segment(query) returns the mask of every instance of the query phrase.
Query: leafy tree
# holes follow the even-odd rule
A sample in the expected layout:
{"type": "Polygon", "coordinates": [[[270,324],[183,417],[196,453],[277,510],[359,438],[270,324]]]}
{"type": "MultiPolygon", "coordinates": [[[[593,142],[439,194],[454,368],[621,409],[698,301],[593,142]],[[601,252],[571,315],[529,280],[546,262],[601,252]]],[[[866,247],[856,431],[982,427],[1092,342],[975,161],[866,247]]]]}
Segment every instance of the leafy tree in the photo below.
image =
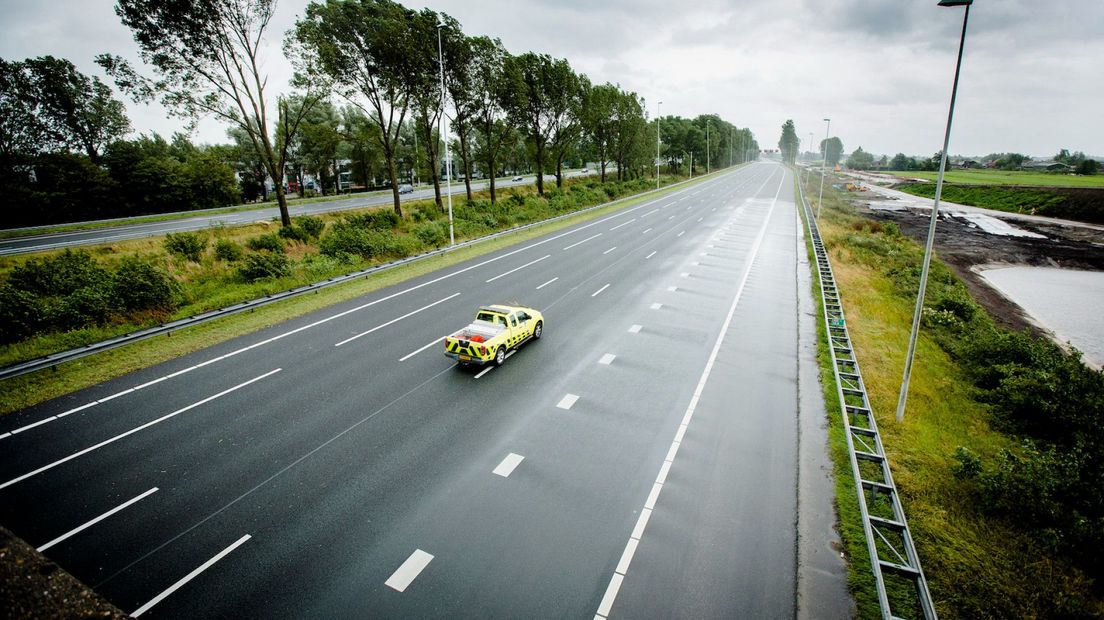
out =
{"type": "Polygon", "coordinates": [[[123,103],[113,98],[110,88],[94,77],[90,79],[78,71],[69,60],[45,56],[12,64],[5,70],[21,87],[23,100],[29,108],[33,131],[38,132],[39,147],[33,151],[51,150],[52,145],[77,149],[85,153],[93,163],[97,163],[105,144],[122,137],[131,130],[123,103]]]}
{"type": "Polygon", "coordinates": [[[245,132],[274,183],[283,226],[291,225],[283,184],[287,150],[303,117],[320,97],[322,85],[306,81],[298,82],[308,90],[304,98],[310,105],[299,106],[297,115],[290,114],[284,99],[278,99],[277,140],[270,135],[269,98],[266,94],[267,76],[263,72],[265,59],[259,54],[273,13],[274,0],[177,0],[166,2],[149,2],[145,0],[118,0],[115,11],[124,24],[132,30],[144,62],[152,66],[159,77],[155,81],[142,77],[122,58],[102,54],[96,59],[123,89],[139,100],[149,100],[160,94],[162,103],[177,114],[193,119],[206,115],[214,115],[245,132]]]}
{"type": "Polygon", "coordinates": [[[850,156],[846,163],[846,167],[857,170],[868,170],[874,166],[874,159],[873,155],[864,151],[860,145],[850,156]]]}
{"type": "Polygon", "coordinates": [[[514,102],[513,85],[508,69],[511,65],[508,53],[499,40],[486,37],[470,38],[472,56],[468,72],[471,92],[475,95],[472,100],[472,123],[477,128],[481,145],[480,155],[489,179],[490,200],[493,205],[496,200],[495,178],[497,174],[500,152],[513,132],[507,121],[514,102]]]}
{"type": "Polygon", "coordinates": [[[557,159],[557,181],[560,182],[559,169],[565,148],[574,132],[575,106],[579,91],[578,78],[564,59],[557,60],[547,55],[529,52],[520,56],[508,58],[508,77],[513,81],[511,115],[513,122],[523,130],[533,151],[533,157],[536,169],[538,194],[544,195],[543,175],[547,168],[547,157],[550,147],[557,159]]]}
{"type": "Polygon", "coordinates": [[[779,148],[781,152],[783,162],[793,164],[800,145],[800,140],[797,136],[794,125],[793,120],[787,120],[782,127],[782,133],[778,143],[779,148]]]}
{"type": "Polygon", "coordinates": [[[334,106],[325,100],[313,107],[305,117],[298,133],[297,158],[318,180],[320,192],[325,195],[327,185],[333,187],[334,193],[339,193],[337,156],[343,140],[341,118],[334,106]]]}
{"type": "Polygon", "coordinates": [[[312,2],[308,5],[305,16],[297,22],[293,36],[299,43],[309,66],[316,74],[321,73],[334,81],[337,93],[363,112],[376,128],[374,136],[384,155],[387,176],[392,188],[394,213],[401,215],[397,162],[401,130],[420,79],[415,73],[421,70],[416,60],[415,43],[414,13],[389,0],[328,0],[324,3],[312,2]]]}
{"type": "Polygon", "coordinates": [[[600,169],[601,181],[606,182],[606,166],[612,160],[617,122],[617,103],[622,94],[618,87],[608,83],[591,88],[587,93],[587,99],[583,107],[582,123],[584,132],[600,169]]]}
{"type": "Polygon", "coordinates": [[[889,169],[900,171],[909,170],[913,160],[902,153],[897,153],[889,164],[889,169]]]}
{"type": "Polygon", "coordinates": [[[650,168],[653,156],[650,146],[652,142],[651,138],[650,125],[645,117],[643,100],[634,93],[621,91],[615,101],[612,140],[613,156],[617,166],[617,178],[622,181],[627,180],[634,169],[644,166],[646,161],[650,168]]]}
{"type": "Polygon", "coordinates": [[[1076,171],[1078,175],[1094,175],[1098,173],[1100,169],[1100,163],[1092,159],[1085,159],[1077,166],[1076,171]]]}
{"type": "Polygon", "coordinates": [[[472,199],[471,182],[475,160],[472,143],[480,94],[475,90],[472,69],[476,51],[472,38],[463,35],[457,23],[455,28],[442,28],[442,50],[445,66],[445,87],[453,106],[454,116],[451,123],[451,129],[456,134],[459,148],[455,152],[460,157],[467,198],[472,199]]]}
{"type": "Polygon", "coordinates": [[[411,32],[414,43],[411,49],[412,74],[408,77],[412,82],[411,99],[415,128],[428,155],[436,203],[439,209],[444,210],[441,192],[440,181],[442,137],[440,133],[440,124],[444,109],[444,97],[440,59],[444,51],[438,49],[438,24],[444,24],[449,31],[459,31],[459,25],[456,20],[444,14],[440,15],[428,8],[409,15],[411,32]]]}
{"type": "Polygon", "coordinates": [[[826,166],[833,166],[838,165],[843,149],[843,142],[837,137],[832,137],[821,141],[820,146],[820,150],[826,166]]]}

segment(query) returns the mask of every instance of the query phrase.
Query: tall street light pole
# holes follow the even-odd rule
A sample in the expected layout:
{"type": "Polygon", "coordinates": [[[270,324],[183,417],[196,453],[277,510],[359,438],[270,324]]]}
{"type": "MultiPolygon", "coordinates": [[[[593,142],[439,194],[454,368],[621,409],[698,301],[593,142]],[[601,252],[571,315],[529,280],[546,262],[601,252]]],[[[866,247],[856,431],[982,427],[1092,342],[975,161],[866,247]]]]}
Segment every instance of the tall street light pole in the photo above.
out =
{"type": "Polygon", "coordinates": [[[445,109],[446,92],[444,85],[444,72],[441,29],[447,26],[443,23],[437,24],[439,56],[441,103],[441,118],[439,122],[443,121],[444,125],[444,130],[441,134],[444,140],[446,149],[446,179],[448,202],[448,209],[449,231],[450,247],[455,243],[452,202],[451,181],[451,156],[448,138],[448,121],[445,109]]]}
{"type": "Polygon", "coordinates": [[[946,7],[965,6],[959,47],[946,126],[938,178],[928,232],[918,294],[913,319],[896,416],[898,422],[903,421],[907,397],[927,282],[939,207],[947,160],[949,143],[962,59],[969,12],[973,0],[941,0],[937,5],[946,7]]]}
{"type": "Polygon", "coordinates": [[[826,127],[825,141],[823,147],[823,152],[821,174],[821,178],[816,219],[819,219],[821,210],[823,194],[824,177],[826,176],[826,157],[828,145],[827,141],[830,128],[830,119],[825,117],[826,127]]]}
{"type": "Polygon", "coordinates": [[[706,174],[709,174],[709,157],[710,153],[709,142],[709,123],[707,120],[706,129],[706,134],[707,142],[705,168],[706,166],[706,174]]]}
{"type": "Polygon", "coordinates": [[[660,186],[659,174],[660,168],[660,118],[662,101],[657,101],[657,139],[656,162],[656,189],[658,190],[660,186]]]}

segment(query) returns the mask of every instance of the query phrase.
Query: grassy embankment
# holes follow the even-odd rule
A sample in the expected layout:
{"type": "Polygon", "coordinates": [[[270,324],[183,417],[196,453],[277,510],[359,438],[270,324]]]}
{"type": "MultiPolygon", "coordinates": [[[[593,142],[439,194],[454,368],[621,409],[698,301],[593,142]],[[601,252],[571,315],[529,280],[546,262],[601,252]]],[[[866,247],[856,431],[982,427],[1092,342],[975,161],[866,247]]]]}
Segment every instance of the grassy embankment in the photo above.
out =
{"type": "MultiPolygon", "coordinates": [[[[283,240],[283,251],[246,250],[251,240],[275,238],[275,223],[216,228],[198,233],[205,245],[197,262],[167,252],[163,236],[87,248],[95,262],[108,270],[135,255],[171,275],[180,286],[180,305],[170,313],[110,317],[125,321],[90,325],[74,330],[46,332],[0,347],[0,366],[95,342],[159,322],[189,316],[361,269],[447,243],[447,224],[430,200],[404,205],[405,218],[384,230],[349,225],[350,219],[372,226],[372,214],[391,211],[389,206],[320,217],[326,226],[320,239],[283,240]],[[239,272],[248,258],[282,257],[288,261],[287,275],[249,281],[239,272]],[[243,257],[230,261],[216,256],[216,244],[231,244],[242,251],[243,257]],[[369,257],[347,252],[343,248],[369,250],[369,257]],[[319,250],[327,245],[338,250],[328,255],[319,250]],[[385,238],[385,248],[371,245],[385,238]],[[333,241],[353,241],[350,247],[333,241]]],[[[59,366],[56,371],[42,371],[0,383],[0,414],[8,413],[159,362],[164,361],[411,278],[655,197],[640,197],[373,274],[363,279],[217,320],[165,337],[147,340],[59,366]]],[[[472,204],[454,197],[457,242],[543,219],[653,188],[653,181],[602,184],[594,178],[566,181],[564,190],[546,189],[546,199],[538,198],[532,186],[500,190],[498,206],[492,207],[483,194],[476,194],[472,204]]],[[[57,251],[43,254],[10,256],[0,259],[0,286],[9,279],[13,271],[60,256],[57,251]]],[[[665,183],[681,180],[671,177],[665,183]]]]}
{"type": "MultiPolygon", "coordinates": [[[[1104,175],[1082,176],[1040,172],[992,170],[988,169],[968,169],[966,170],[951,170],[945,173],[945,182],[966,185],[997,185],[1090,188],[1104,188],[1104,175]]],[[[935,182],[939,172],[931,171],[887,171],[887,173],[907,179],[923,179],[935,182]]]]}
{"type": "MultiPolygon", "coordinates": [[[[929,285],[925,317],[912,378],[906,418],[900,425],[893,419],[909,331],[922,249],[890,226],[862,218],[844,201],[844,194],[827,190],[820,227],[841,293],[847,321],[872,404],[939,614],[944,618],[1019,617],[1091,617],[1104,613],[1104,600],[1089,575],[1093,561],[1080,558],[1036,520],[1020,517],[1010,495],[1037,492],[1032,483],[1008,484],[1008,473],[1021,463],[1033,463],[1020,441],[1029,436],[999,413],[998,400],[977,381],[979,361],[964,353],[986,347],[968,332],[994,333],[992,323],[949,269],[936,260],[929,285]],[[973,475],[963,475],[965,462],[955,454],[975,457],[973,475]]],[[[835,462],[841,533],[851,567],[849,581],[862,618],[879,617],[834,385],[820,319],[822,371],[830,419],[830,441],[835,462]]]]}

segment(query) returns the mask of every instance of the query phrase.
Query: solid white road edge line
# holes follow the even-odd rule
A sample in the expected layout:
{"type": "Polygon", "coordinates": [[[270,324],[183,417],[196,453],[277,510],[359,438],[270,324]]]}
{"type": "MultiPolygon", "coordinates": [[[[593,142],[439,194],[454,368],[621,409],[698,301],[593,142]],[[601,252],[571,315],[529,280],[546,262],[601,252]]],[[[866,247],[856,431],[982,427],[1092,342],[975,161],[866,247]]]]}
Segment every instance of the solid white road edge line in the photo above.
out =
{"type": "Polygon", "coordinates": [[[334,347],[339,347],[361,337],[372,333],[378,330],[391,325],[401,320],[444,302],[452,299],[462,294],[458,292],[447,297],[434,302],[377,326],[364,332],[362,332],[335,344],[334,347]]]}
{"type": "Polygon", "coordinates": [[[223,391],[161,417],[75,453],[23,475],[0,484],[0,490],[41,473],[110,444],[118,440],[145,429],[240,389],[283,370],[278,368],[264,374],[223,391]]]}
{"type": "MultiPolygon", "coordinates": [[[[746,285],[753,265],[761,246],[780,192],[786,178],[784,171],[782,179],[754,243],[749,252],[749,257],[735,295],[687,409],[673,443],[680,444],[707,382],[746,285]]],[[[633,544],[635,554],[635,545],[632,541],[641,539],[655,503],[662,489],[663,483],[671,466],[677,448],[673,444],[668,457],[661,466],[660,471],[638,519],[622,557],[612,577],[598,609],[596,618],[606,618],[609,614],[631,561],[632,554],[628,554],[629,560],[625,561],[628,545],[633,544]]]]}
{"type": "Polygon", "coordinates": [[[418,349],[399,359],[400,362],[403,362],[417,354],[437,344],[446,338],[442,336],[418,349]]]}
{"type": "Polygon", "coordinates": [[[68,532],[37,548],[37,552],[42,552],[90,527],[152,494],[158,491],[158,487],[155,487],[139,495],[68,532]]]}
{"type": "Polygon", "coordinates": [[[416,549],[408,558],[386,581],[385,585],[399,592],[403,592],[419,575],[434,558],[434,556],[420,549],[416,549]]]}
{"type": "Polygon", "coordinates": [[[151,600],[130,614],[133,617],[139,617],[151,608],[167,597],[194,578],[250,539],[252,535],[246,534],[235,542],[181,579],[151,600]]]}
{"type": "Polygon", "coordinates": [[[497,276],[495,276],[485,281],[487,283],[489,283],[532,265],[544,260],[550,257],[552,255],[545,255],[545,256],[510,270],[497,276]]]}
{"type": "Polygon", "coordinates": [[[492,472],[492,473],[505,478],[510,476],[510,475],[520,463],[524,460],[523,456],[513,453],[509,453],[492,472]]]}

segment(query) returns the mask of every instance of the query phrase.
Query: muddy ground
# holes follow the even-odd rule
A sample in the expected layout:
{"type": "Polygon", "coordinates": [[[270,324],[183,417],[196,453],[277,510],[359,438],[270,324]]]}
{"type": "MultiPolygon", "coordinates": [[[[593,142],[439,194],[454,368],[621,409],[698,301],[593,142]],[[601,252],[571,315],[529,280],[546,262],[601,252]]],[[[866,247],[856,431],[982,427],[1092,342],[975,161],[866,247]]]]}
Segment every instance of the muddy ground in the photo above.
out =
{"type": "MultiPolygon", "coordinates": [[[[985,266],[1005,265],[1045,266],[1072,269],[1104,271],[1104,230],[1079,225],[1075,222],[1062,223],[1011,221],[1019,228],[1044,235],[1046,239],[1000,236],[987,233],[961,219],[941,216],[936,228],[935,249],[938,257],[951,266],[965,282],[976,300],[1001,324],[1016,330],[1029,329],[1038,333],[1043,331],[1029,319],[1019,307],[990,286],[973,269],[985,266]]],[[[930,210],[905,210],[895,211],[871,209],[870,205],[886,204],[881,196],[868,192],[852,192],[851,197],[861,213],[879,221],[895,222],[904,234],[924,245],[930,220],[930,210]]]]}

